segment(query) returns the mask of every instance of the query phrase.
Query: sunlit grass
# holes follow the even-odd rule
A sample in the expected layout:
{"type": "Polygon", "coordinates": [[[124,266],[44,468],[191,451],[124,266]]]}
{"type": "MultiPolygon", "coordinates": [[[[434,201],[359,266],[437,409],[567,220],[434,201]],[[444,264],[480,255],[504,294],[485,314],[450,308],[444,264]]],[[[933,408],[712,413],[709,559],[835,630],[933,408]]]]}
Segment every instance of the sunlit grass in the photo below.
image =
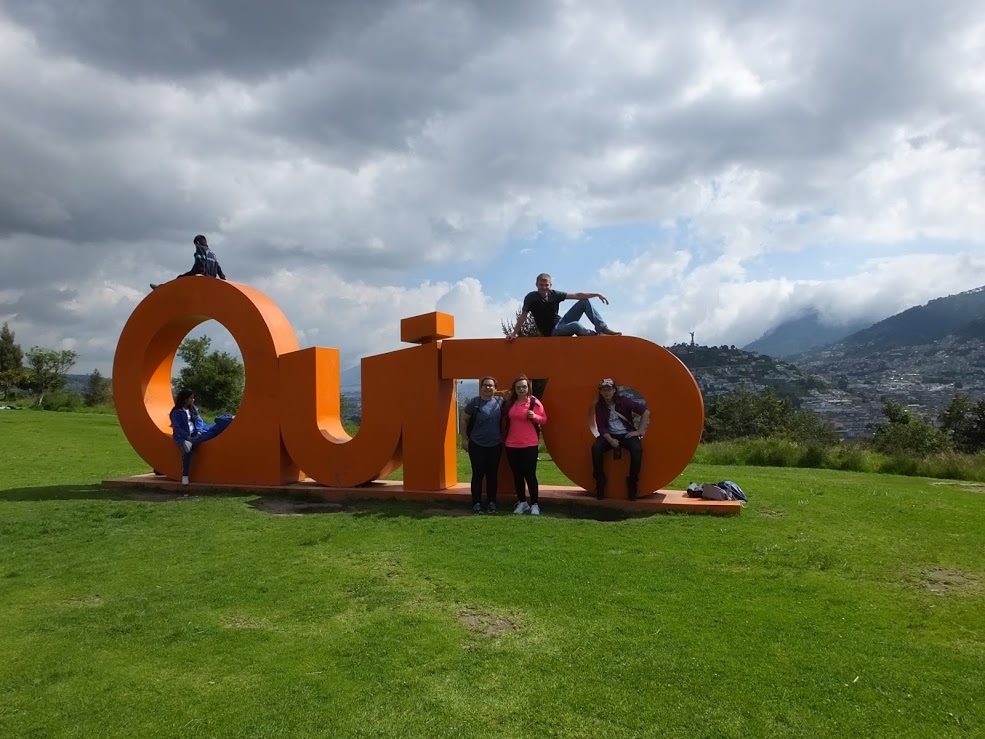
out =
{"type": "Polygon", "coordinates": [[[124,441],[111,416],[0,412],[0,731],[2,736],[713,736],[971,736],[985,733],[981,692],[985,679],[985,494],[975,483],[823,470],[692,465],[676,484],[734,478],[751,494],[751,504],[736,518],[666,515],[612,522],[557,517],[463,516],[415,504],[375,504],[316,515],[270,515],[249,495],[154,499],[98,489],[103,477],[147,471],[124,441]]]}

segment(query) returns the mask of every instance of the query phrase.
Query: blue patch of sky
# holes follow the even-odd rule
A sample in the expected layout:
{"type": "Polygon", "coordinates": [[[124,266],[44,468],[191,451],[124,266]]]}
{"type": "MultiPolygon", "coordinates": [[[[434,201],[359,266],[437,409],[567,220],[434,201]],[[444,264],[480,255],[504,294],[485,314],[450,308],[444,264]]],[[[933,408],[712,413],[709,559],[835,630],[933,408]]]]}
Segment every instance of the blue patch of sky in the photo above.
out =
{"type": "Polygon", "coordinates": [[[577,291],[593,291],[600,288],[599,270],[616,260],[628,262],[651,249],[688,250],[692,255],[691,267],[714,258],[719,251],[712,245],[699,243],[686,219],[667,226],[644,223],[630,223],[592,228],[573,236],[543,225],[532,235],[512,238],[499,248],[491,248],[487,258],[425,266],[407,273],[404,282],[408,285],[418,284],[424,280],[453,282],[468,276],[476,277],[482,284],[485,293],[495,300],[510,298],[520,299],[527,292],[533,289],[536,275],[545,271],[551,273],[556,288],[577,291]]]}

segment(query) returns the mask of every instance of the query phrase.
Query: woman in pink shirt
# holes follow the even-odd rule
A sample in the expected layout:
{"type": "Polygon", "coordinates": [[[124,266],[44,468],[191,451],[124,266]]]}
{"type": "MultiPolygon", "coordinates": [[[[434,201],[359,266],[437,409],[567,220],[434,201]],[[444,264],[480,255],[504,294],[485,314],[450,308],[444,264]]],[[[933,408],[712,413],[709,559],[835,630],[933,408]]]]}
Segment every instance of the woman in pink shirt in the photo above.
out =
{"type": "Polygon", "coordinates": [[[532,515],[540,515],[536,470],[539,440],[539,427],[547,422],[547,416],[543,404],[530,394],[530,379],[525,375],[521,375],[513,381],[502,410],[503,433],[507,459],[513,473],[515,489],[518,501],[513,513],[520,514],[528,512],[532,515]],[[525,482],[530,500],[528,504],[524,489],[525,482]]]}

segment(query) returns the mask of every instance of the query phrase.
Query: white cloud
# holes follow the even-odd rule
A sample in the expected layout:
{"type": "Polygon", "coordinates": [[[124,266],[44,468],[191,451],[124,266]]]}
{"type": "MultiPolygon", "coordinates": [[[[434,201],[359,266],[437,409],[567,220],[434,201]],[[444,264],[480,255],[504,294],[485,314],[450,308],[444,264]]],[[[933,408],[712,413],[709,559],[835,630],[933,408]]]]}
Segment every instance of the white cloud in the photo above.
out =
{"type": "Polygon", "coordinates": [[[60,3],[0,1],[0,231],[0,309],[27,344],[75,342],[87,363],[109,364],[108,336],[116,333],[147,284],[188,269],[193,233],[206,232],[231,278],[257,284],[275,296],[311,343],[340,346],[350,358],[394,343],[400,318],[444,306],[456,315],[461,335],[495,335],[512,303],[489,298],[490,266],[511,240],[550,231],[573,240],[596,229],[634,225],[687,230],[686,243],[615,241],[592,268],[575,248],[564,254],[566,282],[588,287],[599,277],[613,302],[605,315],[616,327],[665,341],[685,338],[690,329],[711,341],[741,344],[811,300],[831,316],[875,313],[967,287],[982,274],[975,261],[925,256],[924,239],[949,240],[980,249],[985,231],[985,44],[985,13],[978,3],[956,0],[943,11],[918,2],[696,3],[671,6],[636,3],[288,3],[278,6],[189,2],[167,7],[141,0],[109,12],[105,3],[82,0],[77,13],[62,13],[60,3]],[[775,252],[850,255],[855,244],[884,249],[886,263],[857,263],[854,278],[810,281],[762,273],[761,264],[775,252]],[[429,269],[444,281],[423,281],[429,269]]]}

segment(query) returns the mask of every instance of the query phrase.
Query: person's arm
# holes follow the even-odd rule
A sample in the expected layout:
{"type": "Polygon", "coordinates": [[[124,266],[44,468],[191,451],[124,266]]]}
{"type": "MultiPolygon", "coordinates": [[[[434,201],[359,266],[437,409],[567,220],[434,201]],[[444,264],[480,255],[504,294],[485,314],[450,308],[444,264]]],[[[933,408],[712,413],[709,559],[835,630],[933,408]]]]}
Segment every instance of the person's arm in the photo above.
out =
{"type": "Polygon", "coordinates": [[[523,310],[519,315],[515,326],[506,337],[507,341],[511,342],[517,338],[521,329],[525,324],[530,310],[523,310]]]}
{"type": "Polygon", "coordinates": [[[204,270],[202,266],[201,261],[196,253],[194,260],[194,263],[191,269],[185,273],[180,274],[178,277],[199,275],[204,274],[204,270]]]}
{"type": "Polygon", "coordinates": [[[593,298],[597,298],[604,304],[610,303],[604,294],[596,292],[568,292],[566,299],[583,300],[588,300],[593,298]]]}
{"type": "Polygon", "coordinates": [[[633,411],[640,416],[640,420],[638,428],[627,433],[627,437],[632,436],[643,437],[647,430],[650,422],[650,417],[651,417],[649,409],[641,403],[635,401],[633,411]]]}
{"type": "Polygon", "coordinates": [[[460,435],[462,439],[462,446],[466,451],[468,448],[468,432],[467,434],[468,424],[471,416],[468,412],[468,406],[463,409],[460,415],[460,435]]]}
{"type": "Polygon", "coordinates": [[[217,275],[219,279],[225,280],[227,279],[217,259],[216,263],[217,275]]]}
{"type": "Polygon", "coordinates": [[[546,410],[542,402],[538,400],[532,406],[533,416],[532,421],[542,426],[546,424],[548,419],[547,418],[546,410]]]}

